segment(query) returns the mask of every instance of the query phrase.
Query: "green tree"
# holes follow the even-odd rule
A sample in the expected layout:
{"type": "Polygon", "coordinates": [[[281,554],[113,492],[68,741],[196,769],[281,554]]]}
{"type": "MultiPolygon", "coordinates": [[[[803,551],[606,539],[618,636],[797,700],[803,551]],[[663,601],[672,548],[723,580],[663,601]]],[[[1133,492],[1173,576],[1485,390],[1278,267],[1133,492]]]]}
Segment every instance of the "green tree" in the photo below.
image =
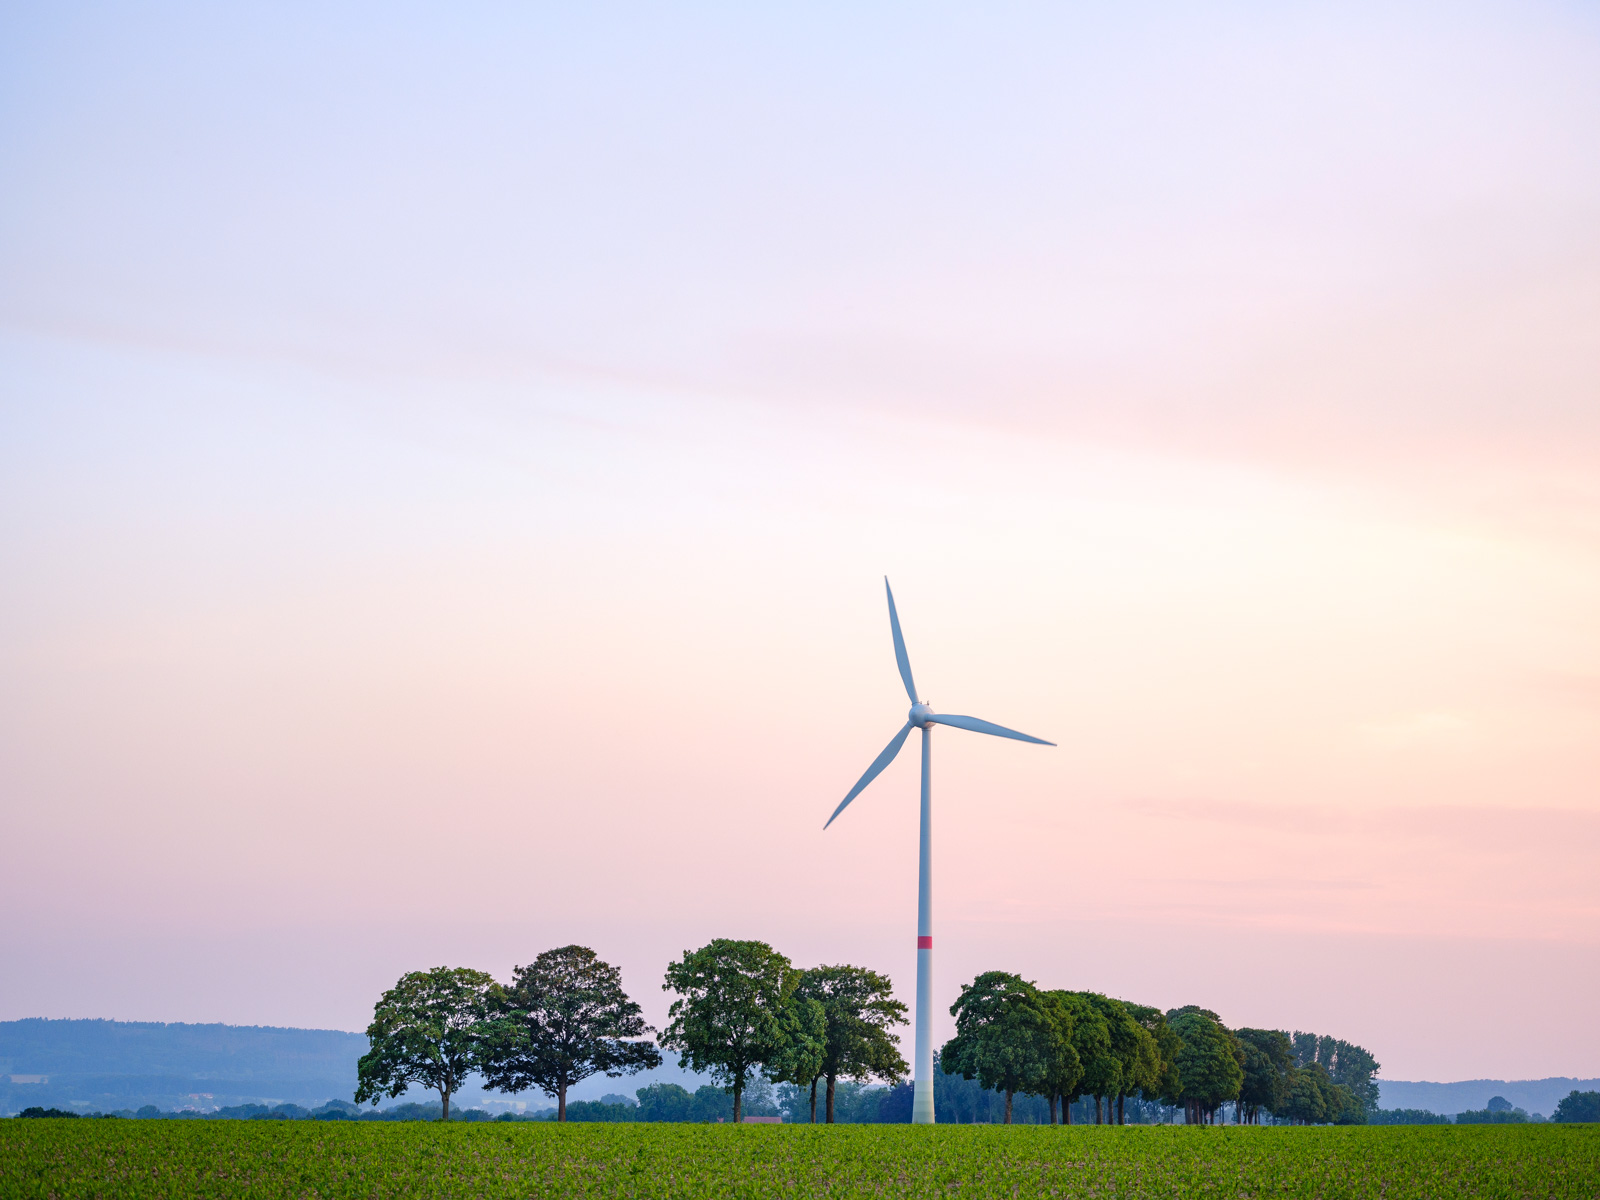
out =
{"type": "Polygon", "coordinates": [[[1347,1088],[1365,1113],[1377,1111],[1379,1104],[1379,1089],[1374,1077],[1381,1067],[1373,1055],[1362,1047],[1331,1036],[1297,1031],[1291,1036],[1299,1067],[1318,1065],[1324,1069],[1332,1083],[1347,1088]]]}
{"type": "Polygon", "coordinates": [[[1061,1103],[1062,1124],[1071,1122],[1065,1098],[1075,1092],[1083,1073],[1082,1061],[1075,1040],[1076,1028],[1081,1012],[1092,1018],[1094,1012],[1075,995],[1061,991],[1040,992],[1040,999],[1046,1014],[1054,1029],[1051,1053],[1041,1080],[1042,1092],[1048,1103],[1050,1123],[1056,1124],[1058,1099],[1061,1103]]]}
{"type": "MultiPolygon", "coordinates": [[[[1096,993],[1089,993],[1090,1003],[1104,1016],[1110,1036],[1110,1051],[1117,1068],[1110,1073],[1112,1088],[1104,1093],[1107,1123],[1124,1123],[1124,1098],[1148,1085],[1152,1085],[1160,1078],[1160,1062],[1157,1047],[1151,1034],[1137,1021],[1123,1002],[1096,993]]],[[[1096,1095],[1097,1124],[1102,1096],[1096,1095]]]]}
{"type": "Polygon", "coordinates": [[[1083,1095],[1090,1094],[1113,1068],[1110,1030],[1102,1013],[1091,1001],[1087,993],[1054,990],[1050,994],[1071,1019],[1067,1036],[1078,1063],[1077,1075],[1058,1093],[1062,1104],[1062,1124],[1071,1124],[1071,1105],[1083,1095]]]}
{"type": "Polygon", "coordinates": [[[734,1115],[729,1093],[725,1088],[711,1085],[701,1085],[693,1094],[689,1120],[702,1123],[724,1122],[734,1115]]]}
{"type": "Polygon", "coordinates": [[[440,1092],[442,1119],[448,1121],[450,1097],[471,1073],[481,1066],[488,1049],[491,1011],[500,988],[489,974],[469,969],[438,967],[429,971],[408,973],[380,997],[367,1032],[370,1049],[358,1062],[358,1085],[355,1103],[398,1097],[414,1082],[440,1092]]]}
{"type": "Polygon", "coordinates": [[[956,1018],[957,1035],[943,1047],[941,1057],[944,1068],[1005,1094],[1005,1124],[1011,1123],[1015,1092],[1042,1092],[1056,1052],[1057,1027],[1046,1011],[1036,986],[1011,973],[993,971],[981,974],[961,992],[950,1011],[956,1018]]]}
{"type": "Polygon", "coordinates": [[[496,995],[495,1020],[482,1070],[490,1087],[514,1094],[535,1086],[557,1100],[557,1121],[566,1121],[568,1088],[598,1072],[614,1078],[659,1066],[662,1060],[654,1044],[644,1037],[654,1031],[643,1021],[640,1007],[623,992],[619,969],[603,961],[588,947],[569,945],[541,953],[530,965],[516,967],[511,986],[496,995]]]}
{"type": "Polygon", "coordinates": [[[836,1085],[841,1076],[863,1082],[875,1077],[892,1084],[898,1083],[909,1070],[898,1049],[899,1040],[892,1027],[906,1024],[906,1006],[893,998],[891,980],[866,968],[843,965],[818,967],[803,971],[795,993],[798,1000],[817,1002],[823,1014],[823,1050],[811,1078],[793,1077],[790,1082],[811,1088],[811,1120],[815,1124],[817,1080],[825,1080],[825,1121],[834,1124],[836,1085]]]}
{"type": "Polygon", "coordinates": [[[639,1120],[645,1122],[673,1122],[689,1120],[693,1102],[693,1096],[679,1084],[661,1082],[636,1089],[636,1095],[639,1107],[639,1120]]]}
{"type": "Polygon", "coordinates": [[[1171,1027],[1166,1014],[1157,1008],[1124,1001],[1124,1006],[1132,1017],[1150,1034],[1156,1056],[1156,1062],[1152,1077],[1140,1081],[1138,1088],[1141,1098],[1149,1102],[1174,1104],[1179,1101],[1167,1097],[1176,1095],[1180,1088],[1177,1060],[1181,1044],[1171,1027]]]}
{"type": "Polygon", "coordinates": [[[1298,1124],[1321,1124],[1330,1121],[1330,1100],[1337,1100],[1330,1092],[1333,1086],[1325,1070],[1314,1061],[1306,1066],[1293,1068],[1288,1072],[1282,1104],[1276,1115],[1298,1124]]]}
{"type": "Polygon", "coordinates": [[[1287,1098],[1288,1075],[1296,1060],[1293,1047],[1288,1034],[1283,1031],[1247,1028],[1234,1031],[1243,1052],[1243,1078],[1239,1094],[1240,1120],[1258,1125],[1261,1111],[1277,1113],[1287,1098]]]}
{"type": "Polygon", "coordinates": [[[1107,1098],[1116,1096],[1125,1090],[1133,1030],[1138,1028],[1121,1004],[1098,993],[1078,993],[1082,1000],[1098,1017],[1099,1027],[1105,1031],[1104,1041],[1096,1036],[1093,1055],[1081,1059],[1083,1071],[1078,1086],[1079,1094],[1091,1096],[1095,1101],[1096,1124],[1105,1123],[1108,1113],[1107,1098]]]}
{"type": "Polygon", "coordinates": [[[813,1124],[817,1081],[821,1076],[826,1058],[827,1016],[823,1005],[817,998],[800,995],[798,983],[795,992],[788,998],[784,1026],[783,1042],[775,1054],[764,1066],[763,1074],[774,1083],[804,1084],[810,1088],[813,1124]]]}
{"type": "Polygon", "coordinates": [[[679,995],[669,1008],[669,1023],[660,1038],[662,1046],[679,1052],[683,1067],[711,1075],[733,1098],[733,1120],[741,1120],[743,1091],[753,1071],[778,1061],[802,1030],[791,1000],[800,975],[788,959],[764,942],[717,939],[697,951],[689,951],[668,966],[663,989],[679,995]]]}
{"type": "Polygon", "coordinates": [[[1180,1083],[1179,1098],[1184,1105],[1186,1122],[1193,1124],[1209,1123],[1214,1119],[1216,1110],[1224,1101],[1237,1098],[1243,1079],[1243,1072],[1234,1051],[1234,1040],[1216,1016],[1207,1010],[1189,1007],[1168,1012],[1169,1022],[1180,1043],[1177,1066],[1180,1083]]]}
{"type": "Polygon", "coordinates": [[[1575,1089],[1557,1104],[1552,1117],[1552,1121],[1564,1123],[1600,1122],[1600,1091],[1579,1091],[1575,1089]]]}

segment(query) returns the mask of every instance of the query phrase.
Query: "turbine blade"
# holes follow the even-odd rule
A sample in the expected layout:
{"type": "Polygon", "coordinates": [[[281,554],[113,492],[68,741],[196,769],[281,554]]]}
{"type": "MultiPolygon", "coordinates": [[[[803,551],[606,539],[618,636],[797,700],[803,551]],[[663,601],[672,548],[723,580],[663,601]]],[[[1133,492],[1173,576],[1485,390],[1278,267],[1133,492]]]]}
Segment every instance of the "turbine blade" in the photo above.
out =
{"type": "Polygon", "coordinates": [[[1053,746],[1057,744],[970,716],[938,714],[927,718],[931,722],[971,731],[1033,743],[1053,746]]]}
{"type": "Polygon", "coordinates": [[[885,576],[886,591],[897,665],[912,705],[919,702],[891,588],[885,576]]]}
{"type": "Polygon", "coordinates": [[[824,830],[832,823],[856,796],[892,762],[902,747],[913,726],[908,722],[894,737],[866,771],[834,811],[825,825],[824,830]]]}

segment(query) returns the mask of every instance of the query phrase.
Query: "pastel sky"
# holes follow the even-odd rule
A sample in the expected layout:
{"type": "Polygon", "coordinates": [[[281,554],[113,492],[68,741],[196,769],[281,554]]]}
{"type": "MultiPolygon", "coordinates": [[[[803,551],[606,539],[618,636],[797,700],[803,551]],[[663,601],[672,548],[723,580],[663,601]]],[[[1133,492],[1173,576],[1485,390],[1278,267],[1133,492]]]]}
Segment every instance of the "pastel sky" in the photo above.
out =
{"type": "Polygon", "coordinates": [[[665,962],[715,935],[768,939],[800,963],[851,961],[889,972],[909,1001],[914,975],[916,756],[907,753],[824,834],[825,817],[904,719],[881,585],[893,580],[917,677],[932,702],[1054,739],[1054,750],[941,730],[934,739],[938,1010],[980,969],[1361,1042],[1395,1079],[1600,1075],[1600,147],[1600,15],[1582,4],[767,6],[50,5],[9,5],[0,19],[0,1014],[364,1027],[377,994],[405,970],[447,963],[500,973],[570,940],[595,946],[659,1023],[665,962]]]}

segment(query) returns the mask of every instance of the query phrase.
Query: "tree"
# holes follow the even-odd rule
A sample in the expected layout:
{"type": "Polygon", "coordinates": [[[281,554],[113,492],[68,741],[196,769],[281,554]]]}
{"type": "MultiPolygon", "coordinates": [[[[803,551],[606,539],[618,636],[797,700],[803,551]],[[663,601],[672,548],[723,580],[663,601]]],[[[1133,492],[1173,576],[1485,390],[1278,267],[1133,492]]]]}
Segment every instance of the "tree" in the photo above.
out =
{"type": "Polygon", "coordinates": [[[1121,1004],[1098,993],[1085,992],[1077,994],[1085,1006],[1095,1014],[1097,1024],[1092,1053],[1081,1058],[1082,1072],[1077,1089],[1078,1095],[1089,1095],[1095,1099],[1096,1124],[1104,1123],[1107,1118],[1106,1099],[1124,1091],[1132,1034],[1137,1027],[1121,1004]]]}
{"type": "Polygon", "coordinates": [[[1295,1053],[1288,1034],[1282,1031],[1247,1028],[1234,1031],[1243,1051],[1243,1078],[1239,1094],[1240,1120],[1246,1123],[1258,1123],[1261,1110],[1277,1113],[1286,1100],[1288,1075],[1295,1062],[1295,1053]]]}
{"type": "Polygon", "coordinates": [[[1379,1105],[1379,1089],[1374,1077],[1381,1066],[1372,1054],[1360,1046],[1329,1036],[1296,1031],[1291,1037],[1299,1066],[1319,1065],[1326,1071],[1332,1083],[1346,1088],[1353,1094],[1360,1107],[1367,1113],[1376,1111],[1379,1105]]]}
{"type": "Polygon", "coordinates": [[[483,1068],[489,1087],[515,1094],[535,1086],[557,1100],[557,1121],[565,1121],[568,1088],[598,1072],[614,1078],[659,1066],[663,1060],[653,1043],[642,1038],[653,1031],[642,1019],[640,1007],[622,989],[619,970],[601,959],[588,947],[569,945],[541,953],[531,964],[515,968],[512,985],[497,995],[494,1010],[495,1019],[483,1068]]]}
{"type": "Polygon", "coordinates": [[[864,1082],[876,1076],[891,1084],[898,1083],[909,1070],[898,1049],[899,1037],[891,1031],[894,1026],[906,1024],[906,1006],[893,998],[891,980],[866,968],[843,965],[815,967],[802,973],[796,992],[797,1000],[818,1003],[823,1016],[822,1050],[815,1073],[808,1079],[792,1077],[791,1082],[811,1087],[811,1122],[816,1120],[816,1086],[819,1078],[825,1081],[825,1123],[834,1123],[836,1083],[841,1076],[864,1082]]]}
{"type": "Polygon", "coordinates": [[[1552,1121],[1564,1123],[1600,1122],[1600,1091],[1578,1091],[1574,1089],[1557,1104],[1552,1117],[1552,1121]]]}
{"type": "Polygon", "coordinates": [[[1011,973],[992,971],[981,974],[963,990],[950,1011],[956,1018],[957,1035],[943,1047],[941,1058],[946,1070],[959,1073],[966,1079],[977,1078],[982,1086],[1005,1093],[1005,1124],[1011,1124],[1014,1093],[1041,1091],[1056,1052],[1057,1027],[1047,1014],[1036,986],[1011,973]]]}
{"type": "Polygon", "coordinates": [[[1077,1074],[1059,1093],[1062,1104],[1062,1124],[1071,1124],[1070,1105],[1085,1094],[1093,1094],[1093,1087],[1110,1072],[1111,1035],[1103,1014],[1091,1003],[1087,994],[1069,991],[1054,991],[1049,993],[1072,1019],[1067,1036],[1079,1064],[1077,1074]]]}
{"type": "Polygon", "coordinates": [[[1330,1082],[1325,1089],[1328,1099],[1328,1118],[1333,1124],[1344,1125],[1366,1124],[1370,1116],[1370,1111],[1357,1095],[1347,1086],[1330,1082]]]}
{"type": "Polygon", "coordinates": [[[1186,1122],[1194,1124],[1209,1123],[1214,1117],[1216,1109],[1224,1101],[1238,1097],[1244,1074],[1234,1052],[1234,1042],[1219,1020],[1210,1011],[1189,1007],[1168,1012],[1170,1024],[1180,1043],[1177,1064],[1180,1086],[1178,1097],[1185,1106],[1186,1122]]]}
{"type": "MultiPolygon", "coordinates": [[[[827,1019],[823,1004],[817,999],[800,995],[797,984],[796,991],[787,999],[783,1041],[776,1053],[764,1066],[764,1074],[774,1083],[803,1084],[809,1088],[812,1123],[815,1123],[816,1084],[823,1072],[826,1053],[827,1019]]],[[[829,1103],[831,1109],[831,1087],[829,1103]]]]}
{"type": "Polygon", "coordinates": [[[1313,1061],[1309,1066],[1291,1068],[1288,1074],[1283,1101],[1277,1115],[1301,1124],[1320,1124],[1330,1121],[1330,1099],[1335,1099],[1330,1093],[1333,1086],[1325,1070],[1313,1061]]]}
{"type": "Polygon", "coordinates": [[[1182,1044],[1172,1030],[1166,1015],[1157,1008],[1123,1001],[1124,1006],[1132,1017],[1150,1034],[1156,1057],[1156,1062],[1150,1078],[1140,1081],[1138,1090],[1142,1099],[1157,1103],[1177,1103],[1164,1098],[1176,1094],[1181,1086],[1176,1062],[1182,1044]]]}
{"type": "Polygon", "coordinates": [[[675,1122],[688,1120],[693,1102],[693,1096],[679,1084],[658,1082],[636,1090],[639,1112],[639,1120],[645,1122],[675,1122]]]}
{"type": "Polygon", "coordinates": [[[1077,998],[1060,990],[1040,993],[1040,1000],[1055,1032],[1050,1055],[1040,1082],[1049,1107],[1050,1123],[1056,1124],[1058,1097],[1061,1101],[1063,1125],[1071,1122],[1065,1098],[1076,1090],[1083,1073],[1082,1061],[1074,1039],[1081,1009],[1088,1008],[1077,998]]]}
{"type": "Polygon", "coordinates": [[[488,1049],[490,1012],[499,987],[489,974],[469,969],[438,967],[429,971],[408,973],[380,997],[367,1032],[370,1049],[358,1062],[358,1085],[355,1103],[398,1097],[414,1082],[440,1092],[442,1119],[449,1121],[449,1099],[470,1073],[480,1067],[488,1049]]]}
{"type": "Polygon", "coordinates": [[[1107,1091],[1095,1093],[1097,1118],[1099,1124],[1102,1095],[1106,1102],[1106,1123],[1121,1123],[1122,1100],[1127,1095],[1159,1080],[1160,1066],[1158,1051],[1151,1035],[1133,1016],[1123,1002],[1095,993],[1087,993],[1089,1002],[1104,1017],[1110,1037],[1110,1058],[1116,1066],[1106,1073],[1107,1091]]]}
{"type": "Polygon", "coordinates": [[[663,988],[679,995],[669,1008],[670,1021],[660,1038],[662,1046],[679,1052],[683,1067],[711,1075],[733,1098],[733,1120],[741,1119],[743,1091],[752,1071],[778,1060],[801,1030],[790,1000],[800,977],[787,958],[764,942],[717,939],[697,951],[686,951],[681,959],[669,964],[663,988]]]}

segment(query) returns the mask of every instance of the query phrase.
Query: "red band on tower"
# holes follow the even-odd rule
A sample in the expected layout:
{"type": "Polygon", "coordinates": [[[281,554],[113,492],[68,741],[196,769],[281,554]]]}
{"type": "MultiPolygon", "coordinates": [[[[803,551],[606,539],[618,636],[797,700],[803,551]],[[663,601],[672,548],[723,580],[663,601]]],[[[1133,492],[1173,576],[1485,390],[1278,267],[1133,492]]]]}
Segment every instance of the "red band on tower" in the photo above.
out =
{"type": "Polygon", "coordinates": [[[917,949],[932,949],[933,941],[932,936],[919,936],[917,940],[917,949]]]}

